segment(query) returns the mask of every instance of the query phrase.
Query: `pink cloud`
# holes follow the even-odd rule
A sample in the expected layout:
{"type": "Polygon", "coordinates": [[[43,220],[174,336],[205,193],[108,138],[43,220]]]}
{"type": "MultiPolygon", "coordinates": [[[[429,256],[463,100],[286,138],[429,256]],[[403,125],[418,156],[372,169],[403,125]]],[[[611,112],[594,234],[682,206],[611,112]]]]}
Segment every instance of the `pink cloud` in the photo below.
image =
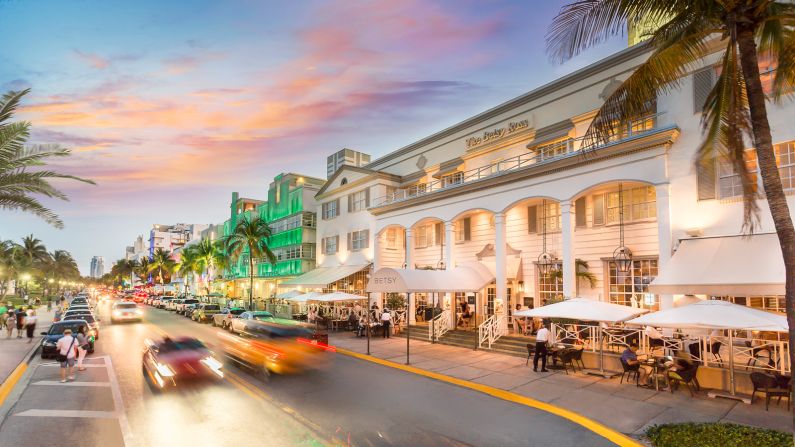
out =
{"type": "Polygon", "coordinates": [[[92,68],[97,69],[106,69],[110,64],[108,59],[93,53],[85,52],[78,50],[74,50],[73,54],[80,60],[85,63],[92,68]]]}

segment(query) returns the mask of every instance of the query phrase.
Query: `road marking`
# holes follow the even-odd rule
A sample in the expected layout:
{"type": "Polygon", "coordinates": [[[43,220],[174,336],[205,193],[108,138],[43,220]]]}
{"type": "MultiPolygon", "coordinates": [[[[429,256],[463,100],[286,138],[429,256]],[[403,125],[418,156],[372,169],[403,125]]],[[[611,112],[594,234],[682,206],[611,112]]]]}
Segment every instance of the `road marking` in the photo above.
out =
{"type": "Polygon", "coordinates": [[[537,409],[561,417],[581,426],[597,434],[622,447],[641,447],[642,445],[625,435],[602,424],[575,412],[551,404],[486,385],[441,374],[359,353],[341,348],[337,348],[337,352],[341,354],[411,373],[474,390],[504,400],[537,409]]]}
{"type": "Polygon", "coordinates": [[[111,386],[110,382],[71,382],[49,381],[39,381],[31,384],[34,385],[61,386],[82,387],[109,387],[111,386]]]}
{"type": "MultiPolygon", "coordinates": [[[[106,364],[84,364],[83,367],[88,368],[106,368],[106,364]]],[[[53,363],[50,362],[46,363],[42,363],[36,366],[56,367],[60,367],[60,363],[56,362],[53,363]]]]}
{"type": "Polygon", "coordinates": [[[113,419],[117,419],[117,412],[103,411],[73,410],[55,410],[35,409],[31,409],[18,413],[13,416],[43,417],[55,417],[78,418],[90,418],[113,419]]]}
{"type": "Polygon", "coordinates": [[[21,362],[15,369],[8,378],[0,387],[0,407],[2,405],[14,387],[27,369],[27,362],[21,362]]]}
{"type": "Polygon", "coordinates": [[[113,398],[115,411],[117,415],[119,424],[122,432],[124,444],[127,445],[133,445],[134,439],[125,410],[118,380],[116,377],[115,372],[110,355],[100,357],[105,359],[109,381],[113,398]]]}

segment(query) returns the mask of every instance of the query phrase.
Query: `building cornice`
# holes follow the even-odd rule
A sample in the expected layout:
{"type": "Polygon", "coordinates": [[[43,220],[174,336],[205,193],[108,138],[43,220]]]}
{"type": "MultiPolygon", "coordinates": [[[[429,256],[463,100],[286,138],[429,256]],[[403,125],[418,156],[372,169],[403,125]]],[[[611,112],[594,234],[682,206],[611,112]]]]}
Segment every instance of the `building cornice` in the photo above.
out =
{"type": "Polygon", "coordinates": [[[643,135],[604,146],[596,149],[573,153],[566,157],[548,162],[536,164],[481,180],[474,181],[439,191],[396,202],[383,206],[369,208],[370,213],[377,216],[383,214],[418,205],[432,202],[477,191],[496,187],[505,184],[514,183],[521,180],[548,175],[585,165],[642,151],[662,146],[670,146],[678,138],[680,131],[677,126],[670,126],[643,135]]]}

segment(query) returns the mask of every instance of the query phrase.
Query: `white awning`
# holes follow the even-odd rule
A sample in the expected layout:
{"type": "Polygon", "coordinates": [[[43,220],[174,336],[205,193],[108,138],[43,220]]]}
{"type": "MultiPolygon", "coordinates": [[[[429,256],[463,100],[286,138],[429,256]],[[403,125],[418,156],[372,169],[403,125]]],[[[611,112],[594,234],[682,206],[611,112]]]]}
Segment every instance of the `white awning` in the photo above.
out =
{"type": "Polygon", "coordinates": [[[735,329],[740,329],[764,331],[788,332],[788,325],[785,315],[761,310],[720,300],[703,300],[695,303],[680,307],[668,309],[648,314],[627,322],[628,324],[668,328],[735,329]]]}
{"type": "Polygon", "coordinates": [[[367,300],[367,297],[338,291],[336,292],[320,295],[314,298],[310,298],[310,300],[314,300],[324,302],[354,301],[361,300],[367,300]]]}
{"type": "MultiPolygon", "coordinates": [[[[518,256],[508,256],[506,259],[506,279],[522,279],[521,268],[521,258],[518,256]]],[[[494,277],[496,277],[496,260],[481,260],[479,262],[486,266],[494,277]]]]}
{"type": "Polygon", "coordinates": [[[368,267],[368,264],[362,265],[345,265],[333,267],[319,267],[309,272],[298,277],[287,280],[279,284],[280,287],[300,286],[305,287],[314,287],[323,288],[330,284],[360,271],[368,267]]]}
{"type": "Polygon", "coordinates": [[[462,292],[476,292],[484,288],[494,280],[494,276],[480,263],[475,262],[464,264],[448,270],[417,270],[386,268],[381,268],[373,274],[367,286],[366,292],[397,293],[404,293],[427,292],[431,293],[462,292]]]}
{"type": "Polygon", "coordinates": [[[316,299],[323,294],[319,292],[311,292],[307,293],[301,294],[291,297],[285,299],[292,302],[300,303],[304,303],[308,301],[316,299]]]}
{"type": "Polygon", "coordinates": [[[302,294],[300,291],[296,290],[293,290],[285,292],[276,295],[275,298],[278,299],[286,299],[293,298],[302,294]]]}
{"type": "Polygon", "coordinates": [[[785,272],[782,253],[776,234],[758,234],[745,237],[741,236],[711,237],[682,240],[677,251],[663,268],[659,276],[650,283],[648,291],[658,294],[703,294],[717,296],[784,295],[785,272]]]}
{"type": "Polygon", "coordinates": [[[516,317],[561,318],[589,321],[593,321],[612,323],[624,321],[648,311],[647,309],[635,308],[607,302],[591,300],[584,298],[573,298],[533,309],[516,311],[512,315],[516,317]]]}

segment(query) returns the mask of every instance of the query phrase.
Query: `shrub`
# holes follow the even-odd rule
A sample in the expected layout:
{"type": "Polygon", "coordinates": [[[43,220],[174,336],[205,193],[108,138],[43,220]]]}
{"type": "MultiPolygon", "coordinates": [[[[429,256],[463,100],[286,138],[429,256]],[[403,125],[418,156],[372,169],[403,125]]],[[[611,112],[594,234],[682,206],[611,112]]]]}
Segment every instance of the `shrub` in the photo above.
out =
{"type": "Polygon", "coordinates": [[[793,436],[789,434],[778,431],[728,423],[683,423],[681,424],[672,424],[656,425],[649,428],[645,433],[654,447],[698,446],[703,447],[793,447],[793,436]]]}

